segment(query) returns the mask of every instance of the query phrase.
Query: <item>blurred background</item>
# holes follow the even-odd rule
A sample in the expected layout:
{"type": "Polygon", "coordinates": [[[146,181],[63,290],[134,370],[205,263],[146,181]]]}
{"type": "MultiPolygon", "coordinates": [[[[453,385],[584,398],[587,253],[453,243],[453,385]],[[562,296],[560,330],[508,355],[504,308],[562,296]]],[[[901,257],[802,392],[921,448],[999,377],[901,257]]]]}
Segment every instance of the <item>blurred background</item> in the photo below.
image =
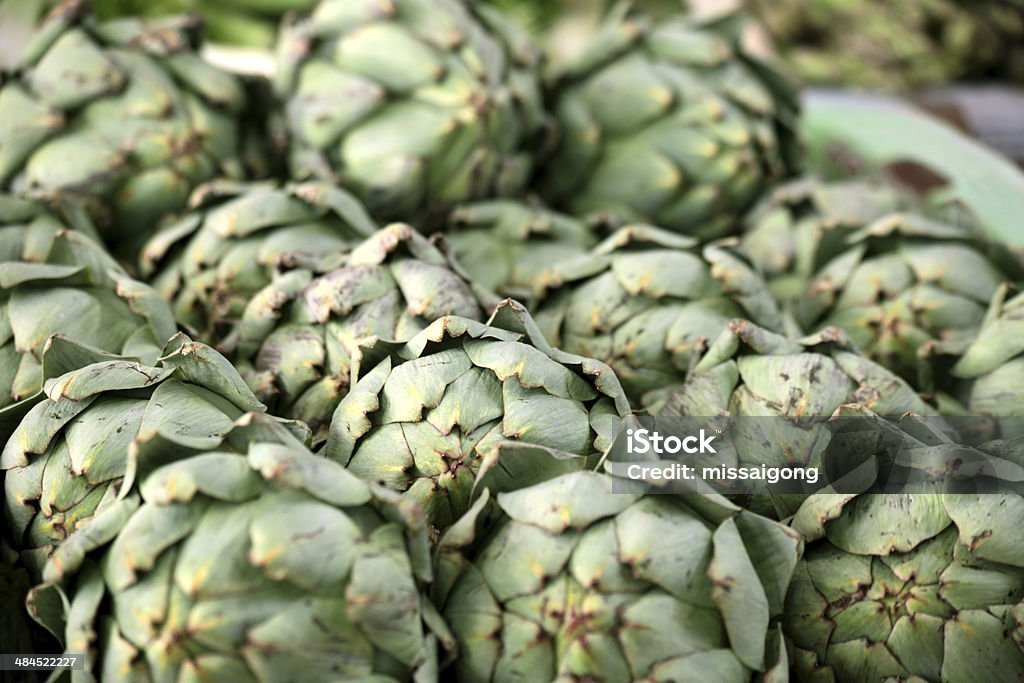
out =
{"type": "MultiPolygon", "coordinates": [[[[748,30],[748,48],[780,59],[799,82],[808,87],[808,98],[825,97],[833,102],[841,94],[847,101],[896,99],[916,106],[973,135],[1024,167],[1024,0],[693,0],[681,2],[698,15],[712,16],[742,8],[753,20],[748,30]]],[[[527,0],[491,0],[543,36],[552,58],[569,56],[583,44],[613,3],[602,0],[563,0],[557,3],[527,0]]],[[[636,0],[650,12],[678,12],[680,0],[636,0]]]]}
{"type": "MultiPolygon", "coordinates": [[[[1024,166],[1024,0],[682,0],[634,0],[652,13],[678,11],[681,5],[698,14],[710,16],[741,8],[754,19],[749,30],[749,47],[782,60],[796,79],[810,88],[808,96],[835,96],[835,89],[842,88],[844,97],[856,99],[858,92],[871,92],[873,98],[898,96],[968,132],[1024,166]]],[[[102,17],[162,15],[182,12],[195,13],[204,17],[215,59],[242,71],[264,71],[270,68],[269,51],[273,49],[279,24],[291,12],[308,11],[316,0],[94,0],[102,17]]],[[[517,17],[546,45],[555,64],[579,50],[617,0],[476,0],[488,2],[517,17]]]]}

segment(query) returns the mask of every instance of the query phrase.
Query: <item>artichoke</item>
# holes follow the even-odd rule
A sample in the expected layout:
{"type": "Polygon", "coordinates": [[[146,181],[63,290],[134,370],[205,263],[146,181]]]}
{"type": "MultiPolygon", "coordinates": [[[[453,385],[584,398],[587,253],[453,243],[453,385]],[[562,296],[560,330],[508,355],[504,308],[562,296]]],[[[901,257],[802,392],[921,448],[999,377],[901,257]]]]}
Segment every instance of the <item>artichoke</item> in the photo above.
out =
{"type": "Polygon", "coordinates": [[[747,317],[771,329],[781,330],[783,319],[762,278],[726,243],[711,244],[699,250],[694,239],[645,226],[630,226],[617,231],[586,256],[561,263],[546,272],[535,318],[542,332],[553,345],[568,352],[602,360],[614,369],[634,407],[646,406],[645,394],[654,391],[660,393],[683,381],[696,348],[704,340],[716,338],[734,317],[747,317]]]}
{"type": "Polygon", "coordinates": [[[232,338],[225,342],[225,348],[257,395],[276,414],[304,420],[314,430],[318,442],[323,435],[339,402],[349,389],[352,359],[360,339],[371,336],[394,341],[407,341],[440,317],[455,315],[478,320],[484,317],[485,304],[431,243],[407,225],[393,223],[361,243],[335,267],[324,270],[297,268],[287,271],[253,296],[243,313],[232,338]]]}
{"type": "MultiPolygon", "coordinates": [[[[725,331],[700,354],[681,386],[662,393],[651,405],[652,413],[661,416],[696,416],[706,418],[740,418],[732,421],[730,432],[736,450],[733,456],[738,464],[777,467],[813,467],[827,472],[829,463],[822,462],[833,435],[825,420],[849,403],[863,406],[884,417],[900,416],[910,412],[920,415],[935,415],[937,410],[924,401],[903,379],[856,352],[851,339],[837,328],[827,328],[815,335],[798,340],[787,339],[744,320],[732,320],[725,331]]],[[[749,503],[768,515],[772,507],[781,518],[792,514],[804,497],[781,494],[766,500],[756,496],[749,503]]]]}
{"type": "Polygon", "coordinates": [[[512,195],[525,187],[534,164],[526,144],[547,125],[536,76],[539,54],[526,35],[490,6],[453,0],[323,0],[309,17],[285,27],[278,51],[277,92],[286,102],[286,126],[292,137],[290,163],[292,174],[330,179],[355,192],[375,215],[383,219],[408,221],[425,228],[452,204],[488,197],[512,195]]]}
{"type": "Polygon", "coordinates": [[[618,489],[609,475],[577,471],[522,490],[499,494],[500,520],[486,535],[475,533],[475,515],[468,515],[441,540],[435,597],[461,648],[454,679],[465,681],[672,681],[743,682],[762,672],[766,680],[787,679],[787,658],[778,623],[786,588],[800,554],[800,538],[786,527],[730,505],[720,497],[643,496],[618,489]]]}
{"type": "Polygon", "coordinates": [[[796,154],[794,136],[797,108],[795,90],[768,66],[741,49],[738,17],[727,17],[701,25],[680,14],[659,21],[643,15],[616,12],[592,40],[589,48],[560,73],[554,96],[554,112],[564,131],[563,139],[540,182],[542,193],[552,206],[575,214],[602,213],[619,222],[649,223],[706,240],[728,234],[765,189],[791,172],[796,154]]]}
{"type": "Polygon", "coordinates": [[[1024,417],[1024,328],[1024,292],[1009,297],[1008,287],[1001,287],[996,293],[977,336],[952,368],[952,375],[960,380],[956,391],[968,414],[1009,417],[1024,417]]]}
{"type": "Polygon", "coordinates": [[[279,186],[268,183],[244,184],[217,180],[200,186],[190,197],[188,213],[165,225],[143,248],[141,271],[164,297],[172,301],[176,318],[204,339],[217,343],[230,333],[250,299],[271,282],[280,267],[310,266],[338,256],[379,228],[358,201],[349,194],[328,184],[313,182],[279,186]]]}
{"type": "Polygon", "coordinates": [[[1020,259],[998,245],[987,246],[972,229],[935,222],[910,212],[885,215],[846,238],[847,250],[824,265],[815,275],[797,306],[798,325],[810,333],[828,325],[842,328],[865,353],[925,391],[944,380],[926,360],[936,353],[960,355],[977,334],[989,302],[1004,282],[1018,280],[1024,272],[1020,259]]]}
{"type": "Polygon", "coordinates": [[[498,294],[529,304],[546,280],[546,271],[557,264],[581,255],[596,243],[595,230],[584,222],[540,207],[509,200],[492,200],[461,206],[452,211],[449,217],[445,239],[458,263],[464,268],[471,280],[498,294]]]}
{"type": "Polygon", "coordinates": [[[814,276],[824,265],[847,249],[849,236],[884,215],[909,207],[911,201],[892,186],[861,179],[825,182],[813,177],[804,177],[784,184],[771,191],[750,213],[744,221],[742,248],[764,276],[774,297],[788,304],[798,300],[807,291],[814,276]]]}
{"type": "MultiPolygon", "coordinates": [[[[15,550],[19,551],[29,569],[38,572],[54,548],[129,491],[140,475],[166,462],[200,451],[220,447],[235,424],[247,412],[265,410],[227,361],[213,350],[179,335],[172,338],[155,367],[108,356],[54,336],[42,361],[47,374],[46,398],[30,409],[0,455],[0,469],[5,470],[4,512],[15,550]]],[[[301,434],[305,427],[293,426],[301,434]]]]}
{"type": "Polygon", "coordinates": [[[352,388],[334,413],[324,454],[365,479],[381,482],[421,504],[432,528],[443,531],[469,508],[477,479],[498,491],[530,485],[560,473],[591,467],[610,448],[620,419],[629,414],[628,404],[612,371],[603,363],[550,349],[523,307],[511,300],[501,304],[487,325],[458,317],[441,318],[404,345],[369,341],[354,360],[352,388]]]}
{"type": "Polygon", "coordinates": [[[89,532],[72,535],[46,568],[49,583],[34,591],[29,600],[38,617],[65,641],[68,652],[85,653],[87,680],[176,681],[310,681],[437,682],[436,641],[424,622],[443,628],[421,591],[431,572],[426,536],[417,509],[394,501],[395,495],[358,480],[341,467],[302,448],[243,434],[237,452],[223,452],[215,445],[153,471],[141,482],[140,495],[133,493],[97,517],[89,532]]]}
{"type": "Polygon", "coordinates": [[[192,18],[168,18],[151,24],[132,19],[99,22],[89,13],[85,0],[66,0],[40,21],[25,9],[40,7],[40,0],[4,0],[0,14],[21,9],[27,27],[20,34],[12,21],[12,37],[0,53],[0,189],[82,202],[96,217],[106,241],[123,254],[131,254],[164,214],[183,208],[193,186],[216,175],[245,176],[246,139],[240,121],[248,103],[242,82],[204,62],[198,54],[200,22],[192,18]]]}
{"type": "MultiPolygon", "coordinates": [[[[177,332],[173,317],[165,302],[150,287],[129,278],[123,269],[84,231],[73,230],[39,204],[0,195],[0,424],[0,442],[6,441],[8,416],[17,417],[25,406],[14,405],[43,390],[42,360],[45,343],[55,333],[103,351],[136,357],[146,363],[154,363],[169,338],[177,332]]],[[[91,227],[87,220],[76,225],[86,231],[91,227]]]]}
{"type": "MultiPolygon", "coordinates": [[[[819,494],[807,499],[792,522],[809,544],[797,570],[785,604],[784,631],[793,644],[794,673],[800,681],[1003,681],[1024,679],[1024,553],[1018,539],[1024,519],[1024,501],[1018,492],[949,493],[935,487],[911,493],[860,495],[819,494]]],[[[1014,455],[1020,463],[1021,443],[988,443],[1014,455]]],[[[941,449],[941,437],[931,439],[941,449]]]]}
{"type": "Polygon", "coordinates": [[[829,325],[842,328],[866,354],[926,391],[946,390],[945,368],[935,364],[939,356],[959,356],[977,333],[990,301],[1001,284],[1024,277],[1021,258],[1003,246],[989,243],[972,227],[939,222],[916,212],[912,199],[891,187],[860,180],[826,183],[808,177],[780,187],[750,214],[742,241],[743,249],[768,279],[773,293],[792,314],[791,326],[811,333],[829,325]]]}

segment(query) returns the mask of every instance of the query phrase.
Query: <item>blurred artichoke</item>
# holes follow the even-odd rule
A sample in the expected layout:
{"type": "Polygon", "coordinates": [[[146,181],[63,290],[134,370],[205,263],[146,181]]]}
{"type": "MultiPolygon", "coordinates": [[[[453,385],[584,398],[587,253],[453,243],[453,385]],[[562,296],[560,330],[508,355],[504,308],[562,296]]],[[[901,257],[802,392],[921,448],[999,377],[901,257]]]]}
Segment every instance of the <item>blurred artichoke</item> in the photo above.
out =
{"type": "Polygon", "coordinates": [[[313,182],[279,186],[272,184],[242,184],[217,180],[199,187],[190,198],[188,213],[168,224],[147,243],[142,252],[142,272],[165,298],[172,300],[176,318],[206,340],[219,344],[234,328],[251,298],[270,283],[281,267],[312,267],[324,260],[332,261],[379,228],[353,196],[328,184],[313,182]]]}
{"type": "Polygon", "coordinates": [[[122,254],[131,255],[164,214],[183,208],[193,186],[216,175],[239,177],[246,174],[244,140],[240,119],[247,110],[247,96],[240,80],[205,63],[197,53],[200,23],[188,18],[166,18],[151,24],[132,19],[98,22],[89,12],[86,0],[66,0],[39,21],[40,0],[3,0],[0,10],[11,32],[0,51],[0,186],[16,192],[81,201],[96,218],[106,241],[122,254]]]}
{"type": "Polygon", "coordinates": [[[787,585],[800,554],[801,540],[788,528],[730,505],[720,497],[641,496],[616,489],[610,476],[577,471],[517,492],[498,494],[501,517],[495,530],[480,535],[474,530],[475,514],[468,515],[444,537],[440,545],[435,596],[459,644],[460,656],[455,665],[455,681],[686,681],[716,683],[750,681],[760,672],[766,680],[787,679],[787,658],[778,623],[787,585]]]}
{"type": "Polygon", "coordinates": [[[600,362],[564,353],[549,347],[524,309],[514,301],[501,304],[487,325],[452,316],[437,321],[404,345],[371,343],[361,350],[352,374],[355,383],[334,414],[325,453],[362,478],[380,482],[422,504],[430,524],[439,531],[447,527],[468,510],[477,478],[498,491],[530,485],[564,472],[590,468],[610,447],[620,420],[629,413],[628,403],[612,371],[600,362]]]}
{"type": "Polygon", "coordinates": [[[778,2],[774,0],[746,0],[754,13],[765,23],[783,57],[802,78],[809,82],[890,89],[903,89],[942,84],[953,80],[1004,78],[1024,82],[1024,4],[1016,0],[905,0],[897,3],[884,0],[818,0],[812,3],[778,2]]]}
{"type": "Polygon", "coordinates": [[[607,362],[616,373],[635,408],[645,405],[645,393],[655,390],[662,391],[683,381],[696,347],[702,340],[715,339],[734,317],[747,317],[771,329],[782,330],[782,317],[763,280],[727,243],[711,244],[699,250],[694,239],[645,226],[629,226],[618,231],[585,256],[559,264],[544,274],[544,289],[537,308],[537,323],[547,339],[557,348],[607,362]]]}
{"type": "MultiPolygon", "coordinates": [[[[73,230],[39,204],[0,195],[0,445],[7,439],[6,417],[20,415],[24,407],[12,405],[37,394],[43,387],[42,357],[48,337],[56,333],[102,351],[135,357],[148,364],[155,363],[168,339],[177,332],[173,316],[164,301],[150,287],[129,278],[122,268],[85,232],[73,230]]],[[[91,226],[86,222],[77,226],[87,231],[91,226]]]]}
{"type": "Polygon", "coordinates": [[[46,568],[48,583],[29,597],[37,616],[65,641],[67,651],[86,654],[84,677],[90,680],[170,681],[370,681],[384,683],[437,682],[436,641],[424,624],[425,619],[440,627],[419,587],[432,576],[422,520],[415,508],[393,502],[394,495],[358,480],[342,468],[301,448],[242,435],[239,452],[222,452],[212,441],[198,452],[154,471],[141,482],[140,495],[132,494],[97,517],[89,532],[72,535],[46,568]]]}
{"type": "Polygon", "coordinates": [[[825,264],[848,248],[847,239],[855,232],[886,214],[910,207],[909,198],[890,185],[859,179],[825,182],[813,177],[805,177],[785,183],[771,191],[750,213],[744,221],[742,248],[764,276],[774,297],[785,304],[791,304],[806,293],[814,276],[825,264]]]}
{"type": "Polygon", "coordinates": [[[429,241],[407,225],[394,224],[369,237],[335,265],[322,270],[315,268],[295,268],[284,273],[250,299],[232,337],[225,342],[226,350],[252,388],[273,413],[304,420],[314,431],[317,441],[324,435],[335,409],[349,389],[352,359],[360,340],[371,336],[391,341],[406,342],[441,317],[452,315],[478,320],[485,318],[486,295],[479,296],[429,241]]]}
{"type": "Polygon", "coordinates": [[[500,295],[514,298],[523,303],[530,304],[539,287],[545,283],[547,269],[580,255],[596,243],[595,231],[585,223],[569,216],[532,205],[510,200],[492,200],[463,206],[452,211],[449,217],[445,240],[459,264],[473,281],[500,295]]]}
{"type": "Polygon", "coordinates": [[[515,194],[526,185],[534,165],[526,144],[547,125],[535,74],[540,56],[527,35],[490,6],[453,0],[323,0],[309,17],[285,28],[278,51],[277,92],[286,102],[286,125],[291,135],[291,169],[294,175],[328,178],[357,193],[374,215],[386,220],[404,220],[426,228],[453,204],[482,198],[515,194]]]}
{"type": "Polygon", "coordinates": [[[225,438],[245,412],[265,410],[227,361],[210,348],[176,335],[155,367],[104,355],[56,337],[52,340],[42,362],[47,373],[46,398],[30,409],[0,455],[0,468],[6,470],[4,512],[14,546],[31,570],[38,571],[52,552],[71,534],[128,492],[137,476],[159,465],[202,450],[225,447],[225,438]]]}
{"type": "Polygon", "coordinates": [[[602,213],[619,222],[649,223],[704,239],[726,235],[768,186],[791,173],[796,163],[795,129],[797,110],[795,90],[768,66],[742,50],[739,37],[742,22],[734,15],[701,25],[681,15],[656,20],[643,14],[614,12],[586,51],[560,72],[554,95],[554,111],[565,133],[553,160],[546,165],[540,189],[551,205],[577,214],[602,213]]]}
{"type": "MultiPolygon", "coordinates": [[[[917,681],[1003,681],[1024,679],[1024,553],[1018,539],[1024,519],[1024,501],[1018,493],[953,494],[934,491],[900,494],[852,495],[822,494],[811,497],[798,512],[792,524],[809,543],[785,603],[784,631],[793,644],[794,673],[798,680],[847,682],[894,680],[917,681]]],[[[1011,446],[1020,462],[1021,442],[1011,446]]]]}

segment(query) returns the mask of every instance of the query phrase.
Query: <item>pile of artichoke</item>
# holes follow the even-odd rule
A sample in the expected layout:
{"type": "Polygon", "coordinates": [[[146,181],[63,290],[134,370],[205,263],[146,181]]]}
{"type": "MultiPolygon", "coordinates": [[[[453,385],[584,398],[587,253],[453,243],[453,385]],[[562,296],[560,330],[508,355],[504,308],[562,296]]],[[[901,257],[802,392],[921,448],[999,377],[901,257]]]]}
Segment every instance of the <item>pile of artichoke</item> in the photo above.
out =
{"type": "Polygon", "coordinates": [[[171,0],[131,10],[132,2],[0,0],[0,605],[0,682],[43,680],[33,656],[66,654],[75,666],[53,668],[51,680],[300,682],[971,681],[1024,680],[1024,438],[1024,262],[1019,251],[892,180],[869,175],[827,180],[804,168],[798,91],[778,67],[748,51],[742,14],[708,18],[643,2],[616,5],[572,58],[553,60],[535,31],[559,18],[558,2],[530,12],[476,0],[171,0]],[[746,468],[821,470],[818,487],[675,487],[633,474],[622,440],[640,425],[692,419],[730,435],[729,462],[746,468]],[[274,74],[241,76],[207,59],[201,18],[163,15],[166,10],[199,11],[216,39],[276,46],[274,74]]]}

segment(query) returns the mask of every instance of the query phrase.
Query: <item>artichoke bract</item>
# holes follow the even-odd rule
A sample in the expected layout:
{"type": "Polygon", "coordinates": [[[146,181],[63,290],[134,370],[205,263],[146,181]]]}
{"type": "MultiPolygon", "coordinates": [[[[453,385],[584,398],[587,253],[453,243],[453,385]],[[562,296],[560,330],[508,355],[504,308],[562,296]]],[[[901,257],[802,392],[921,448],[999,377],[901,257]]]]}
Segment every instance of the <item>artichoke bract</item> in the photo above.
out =
{"type": "Polygon", "coordinates": [[[397,342],[410,339],[441,317],[452,315],[483,320],[489,294],[478,292],[454,270],[440,250],[406,224],[395,224],[383,229],[354,248],[337,266],[324,270],[298,267],[283,273],[252,297],[225,348],[254,391],[273,413],[305,420],[320,439],[330,422],[331,416],[350,386],[352,357],[361,339],[370,336],[397,342]]]}
{"type": "Polygon", "coordinates": [[[293,174],[335,180],[364,200],[373,214],[383,219],[408,221],[427,229],[428,216],[440,218],[450,205],[493,196],[510,196],[525,187],[534,166],[527,143],[547,125],[536,71],[540,55],[525,33],[487,5],[456,0],[323,0],[309,17],[284,28],[278,51],[277,92],[285,101],[285,118],[291,138],[290,165],[293,174]]]}
{"type": "Polygon", "coordinates": [[[787,679],[787,658],[778,623],[788,583],[800,555],[801,539],[787,527],[733,506],[719,496],[644,496],[615,489],[611,476],[581,471],[496,497],[502,514],[495,527],[484,534],[475,529],[476,514],[467,515],[442,539],[438,555],[434,595],[460,647],[455,680],[480,682],[517,680],[630,682],[660,680],[723,682],[749,681],[758,672],[768,680],[787,679]]]}
{"type": "Polygon", "coordinates": [[[548,268],[583,254],[596,244],[596,229],[583,221],[535,205],[509,200],[491,200],[458,207],[450,213],[444,237],[455,259],[473,281],[502,296],[515,299],[529,306],[538,289],[545,283],[548,268]]]}
{"type": "Polygon", "coordinates": [[[1001,287],[994,296],[977,336],[952,368],[952,375],[960,380],[956,392],[969,415],[1024,417],[1024,292],[1010,296],[1008,287],[1001,287]]]}
{"type": "MultiPolygon", "coordinates": [[[[5,43],[0,63],[0,187],[22,193],[69,199],[83,203],[94,215],[106,241],[122,253],[131,254],[163,215],[183,208],[194,186],[217,175],[244,177],[245,138],[239,122],[247,107],[247,96],[241,80],[204,62],[197,53],[201,24],[194,18],[170,18],[151,23],[130,19],[97,22],[84,0],[69,0],[56,6],[44,19],[28,16],[21,36],[13,24],[15,39],[5,43]]],[[[17,3],[39,9],[39,0],[5,0],[0,11],[11,13],[17,3]]]]}
{"type": "Polygon", "coordinates": [[[892,186],[863,179],[825,182],[812,176],[785,183],[773,190],[745,218],[741,243],[744,251],[764,276],[774,297],[779,301],[789,303],[798,300],[807,291],[814,276],[825,264],[848,249],[847,237],[884,215],[909,207],[911,201],[892,186]]]}
{"type": "Polygon", "coordinates": [[[914,213],[895,213],[881,217],[846,238],[847,250],[824,265],[813,277],[806,292],[795,305],[799,326],[809,333],[830,325],[843,329],[865,353],[925,391],[946,380],[933,365],[939,355],[956,356],[964,352],[978,332],[990,302],[1003,283],[1019,280],[1024,272],[1020,259],[998,245],[986,245],[972,229],[936,222],[914,213]]]}
{"type": "MultiPolygon", "coordinates": [[[[808,545],[786,600],[783,628],[793,645],[794,672],[798,680],[850,682],[873,680],[973,681],[1003,681],[1024,679],[1024,553],[1018,539],[1024,519],[1024,501],[1018,493],[950,494],[937,491],[929,493],[854,495],[822,494],[812,496],[797,513],[792,524],[804,536],[808,545]]],[[[1011,448],[1019,458],[1021,443],[1011,448]]]]}
{"type": "Polygon", "coordinates": [[[28,599],[38,618],[63,640],[68,652],[85,653],[88,680],[177,681],[315,681],[436,682],[436,641],[426,623],[444,631],[421,590],[432,574],[421,514],[388,492],[361,481],[339,466],[300,447],[244,435],[240,452],[204,451],[153,471],[134,493],[96,518],[93,529],[72,536],[46,568],[47,582],[28,599]]]}
{"type": "Polygon", "coordinates": [[[111,256],[87,234],[92,225],[85,219],[73,221],[77,230],[37,203],[0,195],[0,440],[5,441],[9,434],[6,416],[21,412],[18,403],[39,393],[43,388],[42,358],[46,342],[54,333],[108,353],[135,357],[145,363],[154,363],[169,339],[178,331],[169,307],[152,288],[130,278],[111,256]]]}
{"type": "Polygon", "coordinates": [[[142,249],[141,272],[164,297],[172,301],[176,318],[206,340],[217,343],[230,333],[252,296],[271,283],[278,269],[299,266],[312,267],[324,260],[333,260],[379,229],[355,197],[328,184],[316,182],[277,185],[270,183],[240,183],[216,181],[199,186],[189,199],[189,212],[165,225],[142,249]]]}
{"type": "Polygon", "coordinates": [[[468,510],[477,483],[498,491],[527,486],[563,472],[593,467],[611,445],[620,420],[629,413],[628,403],[611,369],[599,362],[550,348],[521,304],[509,301],[501,304],[487,325],[459,317],[441,318],[404,345],[367,341],[351,374],[355,383],[332,417],[325,454],[361,477],[387,485],[421,504],[431,525],[438,531],[447,527],[468,510]]]}
{"type": "Polygon", "coordinates": [[[635,408],[644,406],[647,392],[661,393],[683,381],[694,353],[703,341],[717,338],[733,318],[746,317],[770,329],[781,330],[784,321],[762,278],[729,243],[715,243],[700,249],[694,239],[646,226],[629,226],[616,232],[587,255],[558,264],[546,272],[535,314],[538,326],[551,344],[568,352],[599,359],[612,366],[635,408]]]}
{"type": "MultiPolygon", "coordinates": [[[[171,339],[162,358],[153,366],[109,356],[54,336],[42,362],[48,374],[45,399],[31,407],[0,454],[0,468],[5,470],[4,513],[14,546],[31,570],[38,571],[52,552],[73,532],[84,527],[101,511],[129,493],[138,476],[162,464],[196,452],[221,446],[228,434],[246,413],[265,410],[226,359],[210,348],[179,335],[171,339]]],[[[290,426],[301,435],[305,426],[290,426]]]]}
{"type": "Polygon", "coordinates": [[[543,195],[554,207],[576,214],[602,213],[621,223],[648,223],[704,239],[721,237],[734,229],[740,218],[770,185],[787,176],[795,165],[796,90],[767,65],[742,50],[738,17],[732,16],[701,25],[682,15],[658,20],[638,14],[614,12],[586,50],[560,73],[554,96],[554,112],[565,133],[539,184],[543,195]]]}

